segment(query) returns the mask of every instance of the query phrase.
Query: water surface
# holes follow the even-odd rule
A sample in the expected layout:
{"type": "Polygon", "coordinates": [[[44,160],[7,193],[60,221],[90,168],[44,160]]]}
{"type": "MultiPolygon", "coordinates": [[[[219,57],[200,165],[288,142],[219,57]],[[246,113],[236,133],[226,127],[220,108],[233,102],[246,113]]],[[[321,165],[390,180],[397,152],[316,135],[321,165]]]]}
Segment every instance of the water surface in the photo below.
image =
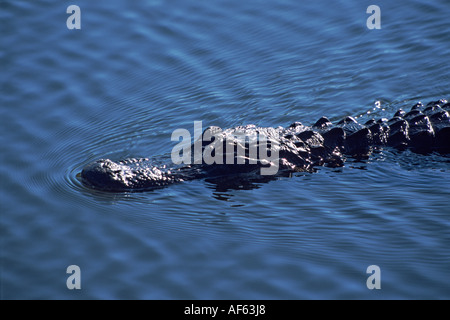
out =
{"type": "Polygon", "coordinates": [[[399,108],[450,96],[448,60],[450,53],[450,5],[447,0],[422,1],[314,1],[188,1],[86,1],[56,4],[51,1],[2,1],[0,5],[0,78],[1,210],[1,238],[1,299],[422,299],[450,299],[450,166],[448,158],[385,150],[362,163],[350,159],[342,169],[321,168],[315,173],[283,178],[245,190],[220,190],[204,180],[187,182],[152,192],[133,194],[110,194],[90,190],[81,185],[76,176],[84,165],[99,158],[145,157],[162,155],[172,151],[171,133],[179,127],[193,131],[194,120],[224,128],[251,123],[263,126],[286,126],[297,120],[309,125],[325,114],[334,122],[348,115],[365,118],[390,116],[399,108]],[[81,290],[67,290],[66,267],[75,264],[81,268],[81,290]],[[81,7],[81,30],[66,29],[67,8],[71,3],[81,7]],[[381,8],[381,30],[368,30],[366,8],[373,3],[381,8]],[[369,290],[366,285],[368,265],[378,265],[381,270],[381,290],[369,290]]]}

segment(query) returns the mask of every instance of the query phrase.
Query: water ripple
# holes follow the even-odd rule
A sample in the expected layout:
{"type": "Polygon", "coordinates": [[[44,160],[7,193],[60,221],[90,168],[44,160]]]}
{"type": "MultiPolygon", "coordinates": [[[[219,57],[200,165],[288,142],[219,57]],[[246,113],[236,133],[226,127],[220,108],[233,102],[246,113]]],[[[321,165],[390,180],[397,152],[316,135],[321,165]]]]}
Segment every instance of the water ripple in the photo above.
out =
{"type": "Polygon", "coordinates": [[[447,285],[449,229],[449,160],[435,154],[426,156],[386,149],[375,153],[365,162],[348,159],[343,169],[320,168],[317,173],[293,175],[243,190],[220,191],[209,181],[193,181],[146,193],[114,194],[87,189],[77,177],[84,165],[99,158],[152,157],[163,159],[171,147],[170,134],[179,127],[193,131],[193,120],[225,128],[250,123],[265,126],[286,126],[296,120],[308,125],[325,115],[335,122],[348,115],[361,119],[389,117],[399,108],[408,108],[415,103],[450,97],[448,66],[449,7],[447,1],[378,2],[382,10],[382,30],[366,29],[366,4],[325,0],[319,4],[287,0],[266,2],[223,0],[206,2],[173,0],[136,3],[113,1],[106,3],[81,1],[82,30],[67,30],[65,8],[49,1],[33,2],[14,1],[2,4],[1,100],[0,119],[2,201],[2,292],[5,298],[96,298],[264,299],[269,298],[444,298],[450,296],[447,285]],[[65,289],[65,267],[78,263],[83,271],[83,290],[77,294],[65,289]],[[367,265],[378,264],[383,271],[381,292],[374,293],[365,286],[367,265]]]}

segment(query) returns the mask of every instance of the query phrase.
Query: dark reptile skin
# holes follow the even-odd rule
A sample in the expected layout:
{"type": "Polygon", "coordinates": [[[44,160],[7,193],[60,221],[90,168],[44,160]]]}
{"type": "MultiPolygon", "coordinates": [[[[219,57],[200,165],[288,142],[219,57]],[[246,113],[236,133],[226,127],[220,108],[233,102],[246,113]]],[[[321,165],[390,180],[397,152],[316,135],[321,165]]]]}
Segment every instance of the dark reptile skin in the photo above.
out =
{"type": "MultiPolygon", "coordinates": [[[[306,126],[297,121],[286,128],[262,128],[251,125],[233,128],[221,131],[220,136],[228,143],[235,145],[240,142],[235,139],[236,133],[248,135],[257,133],[279,143],[278,171],[276,176],[287,175],[293,172],[306,171],[314,171],[314,167],[321,166],[339,167],[344,165],[345,157],[366,157],[375,149],[384,148],[409,149],[414,152],[426,154],[436,152],[445,155],[450,154],[450,103],[443,99],[426,104],[416,103],[409,112],[398,110],[391,119],[370,120],[363,124],[348,116],[334,125],[325,116],[311,126],[306,126]]],[[[81,173],[82,183],[91,188],[114,192],[145,191],[164,187],[171,184],[199,178],[211,178],[219,185],[222,181],[250,179],[269,180],[274,176],[260,176],[260,168],[268,165],[260,162],[253,164],[236,164],[238,158],[245,162],[241,154],[234,154],[234,164],[195,164],[180,166],[171,165],[170,156],[165,166],[155,166],[150,159],[127,159],[115,162],[108,159],[101,159],[84,167],[81,173]]],[[[248,157],[248,142],[244,146],[248,157]]],[[[202,151],[209,144],[203,142],[202,151]]],[[[217,128],[211,128],[213,132],[217,132],[217,128]]]]}

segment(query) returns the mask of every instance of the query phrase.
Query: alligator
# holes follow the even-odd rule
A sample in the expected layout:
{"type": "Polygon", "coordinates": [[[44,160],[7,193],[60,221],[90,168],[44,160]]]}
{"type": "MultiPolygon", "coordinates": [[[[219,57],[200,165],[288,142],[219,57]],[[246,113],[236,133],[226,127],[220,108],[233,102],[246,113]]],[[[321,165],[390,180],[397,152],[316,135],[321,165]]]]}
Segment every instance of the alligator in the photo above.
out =
{"type": "Polygon", "coordinates": [[[450,103],[442,99],[425,105],[419,102],[413,105],[408,112],[400,109],[390,118],[372,119],[362,124],[349,116],[334,124],[326,117],[321,118],[311,126],[306,126],[299,122],[294,122],[288,127],[264,128],[253,125],[241,126],[224,130],[217,127],[209,127],[203,133],[200,139],[189,143],[189,149],[184,149],[187,161],[176,164],[166,156],[168,164],[159,165],[157,161],[146,158],[132,158],[116,161],[101,159],[86,165],[80,174],[83,184],[94,189],[113,192],[124,192],[147,191],[165,187],[171,184],[197,179],[209,179],[218,185],[232,181],[238,185],[243,181],[268,181],[281,176],[288,176],[295,172],[314,172],[318,166],[343,167],[347,157],[358,159],[366,159],[375,150],[390,148],[402,151],[408,149],[416,153],[426,154],[437,153],[446,156],[450,155],[450,103]],[[257,151],[263,148],[251,149],[257,144],[252,137],[263,137],[270,147],[267,152],[271,157],[258,157],[257,151]],[[208,150],[214,161],[203,159],[195,159],[195,148],[199,148],[201,156],[208,150]],[[263,169],[274,169],[276,163],[276,168],[267,174],[263,174],[263,169]],[[210,139],[203,139],[207,134],[210,139]],[[242,140],[243,135],[248,138],[242,140]]]}

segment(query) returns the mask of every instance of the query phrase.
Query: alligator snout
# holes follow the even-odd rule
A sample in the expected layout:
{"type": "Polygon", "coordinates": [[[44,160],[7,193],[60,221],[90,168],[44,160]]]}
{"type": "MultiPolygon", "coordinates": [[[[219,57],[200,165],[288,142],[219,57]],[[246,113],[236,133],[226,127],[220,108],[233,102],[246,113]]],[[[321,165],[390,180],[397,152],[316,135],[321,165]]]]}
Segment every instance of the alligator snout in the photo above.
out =
{"type": "Polygon", "coordinates": [[[95,189],[98,189],[110,191],[116,191],[120,190],[122,191],[127,188],[127,185],[125,184],[123,179],[118,179],[118,175],[123,174],[123,170],[122,166],[108,159],[101,159],[87,165],[82,169],[81,176],[82,182],[87,185],[95,189]]]}

